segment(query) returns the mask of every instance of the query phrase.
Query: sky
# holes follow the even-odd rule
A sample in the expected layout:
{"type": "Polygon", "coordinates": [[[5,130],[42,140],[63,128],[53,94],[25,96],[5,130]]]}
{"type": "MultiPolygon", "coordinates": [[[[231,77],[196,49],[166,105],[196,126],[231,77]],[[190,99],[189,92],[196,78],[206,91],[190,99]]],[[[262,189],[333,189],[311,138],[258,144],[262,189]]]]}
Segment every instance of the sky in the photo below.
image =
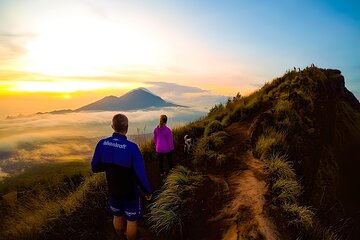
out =
{"type": "Polygon", "coordinates": [[[243,95],[248,94],[294,67],[305,68],[313,63],[319,67],[340,69],[345,77],[347,87],[360,99],[360,4],[355,1],[310,1],[306,0],[256,1],[171,1],[65,0],[61,1],[45,0],[0,0],[0,116],[39,112],[80,107],[108,95],[119,96],[133,88],[145,87],[165,98],[183,104],[197,98],[196,104],[213,104],[224,96],[232,96],[239,92],[243,95]]]}

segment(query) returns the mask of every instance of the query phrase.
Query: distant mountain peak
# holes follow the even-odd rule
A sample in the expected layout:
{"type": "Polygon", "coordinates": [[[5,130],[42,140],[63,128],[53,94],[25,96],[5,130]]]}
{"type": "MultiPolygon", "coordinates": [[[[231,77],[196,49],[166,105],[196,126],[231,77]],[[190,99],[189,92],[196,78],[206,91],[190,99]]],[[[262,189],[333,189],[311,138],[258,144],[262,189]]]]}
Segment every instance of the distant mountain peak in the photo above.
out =
{"type": "Polygon", "coordinates": [[[108,95],[110,96],[106,96],[102,99],[114,99],[117,98],[115,99],[119,98],[113,95],[108,95]]]}
{"type": "Polygon", "coordinates": [[[113,96],[108,96],[75,110],[76,111],[116,111],[135,110],[139,110],[152,108],[173,107],[183,107],[185,106],[178,105],[167,101],[163,99],[159,96],[153,93],[144,87],[140,87],[132,90],[119,97],[113,96]]]}
{"type": "Polygon", "coordinates": [[[146,88],[142,87],[141,87],[134,89],[128,92],[129,93],[137,91],[142,91],[147,92],[151,94],[155,95],[155,94],[146,88]]]}

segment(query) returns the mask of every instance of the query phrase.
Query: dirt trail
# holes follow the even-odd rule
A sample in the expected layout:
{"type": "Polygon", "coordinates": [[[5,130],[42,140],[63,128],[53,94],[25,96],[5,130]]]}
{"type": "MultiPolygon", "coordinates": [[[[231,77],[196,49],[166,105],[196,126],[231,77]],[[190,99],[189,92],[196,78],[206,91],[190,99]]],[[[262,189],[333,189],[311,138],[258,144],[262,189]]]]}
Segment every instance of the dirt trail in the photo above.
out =
{"type": "Polygon", "coordinates": [[[226,131],[230,134],[231,140],[226,151],[232,153],[230,156],[233,163],[224,176],[224,179],[228,186],[228,189],[224,191],[225,195],[229,196],[228,200],[217,216],[209,220],[223,228],[222,240],[255,239],[267,239],[271,240],[279,238],[276,228],[264,209],[266,201],[264,196],[267,192],[265,167],[264,163],[253,157],[249,141],[249,126],[242,126],[239,124],[232,124],[226,131]]]}

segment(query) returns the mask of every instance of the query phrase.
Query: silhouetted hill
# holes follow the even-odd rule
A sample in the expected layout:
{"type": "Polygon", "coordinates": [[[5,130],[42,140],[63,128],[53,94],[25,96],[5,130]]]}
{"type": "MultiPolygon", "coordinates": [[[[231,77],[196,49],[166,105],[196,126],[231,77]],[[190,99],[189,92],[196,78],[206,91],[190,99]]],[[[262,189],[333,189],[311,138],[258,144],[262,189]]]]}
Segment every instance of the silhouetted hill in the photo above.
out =
{"type": "Polygon", "coordinates": [[[93,103],[86,105],[75,110],[76,111],[113,111],[132,110],[136,110],[152,108],[171,107],[184,107],[179,105],[165,101],[160,97],[152,93],[148,90],[144,88],[138,88],[125,94],[120,97],[112,96],[108,96],[93,103]]]}

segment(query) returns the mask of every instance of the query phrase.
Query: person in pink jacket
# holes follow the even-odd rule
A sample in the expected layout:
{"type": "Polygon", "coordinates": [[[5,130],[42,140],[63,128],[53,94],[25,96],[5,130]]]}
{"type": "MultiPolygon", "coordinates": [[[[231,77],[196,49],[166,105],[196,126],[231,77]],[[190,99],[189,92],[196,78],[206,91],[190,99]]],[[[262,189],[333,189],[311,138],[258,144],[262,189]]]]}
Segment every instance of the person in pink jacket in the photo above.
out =
{"type": "Polygon", "coordinates": [[[172,152],[174,149],[174,144],[171,130],[170,128],[166,126],[167,120],[167,116],[165,115],[161,115],[160,118],[160,122],[158,126],[154,129],[154,141],[157,155],[159,160],[160,174],[162,176],[165,174],[163,165],[163,161],[164,157],[166,157],[168,161],[169,171],[171,170],[172,166],[172,152]]]}

